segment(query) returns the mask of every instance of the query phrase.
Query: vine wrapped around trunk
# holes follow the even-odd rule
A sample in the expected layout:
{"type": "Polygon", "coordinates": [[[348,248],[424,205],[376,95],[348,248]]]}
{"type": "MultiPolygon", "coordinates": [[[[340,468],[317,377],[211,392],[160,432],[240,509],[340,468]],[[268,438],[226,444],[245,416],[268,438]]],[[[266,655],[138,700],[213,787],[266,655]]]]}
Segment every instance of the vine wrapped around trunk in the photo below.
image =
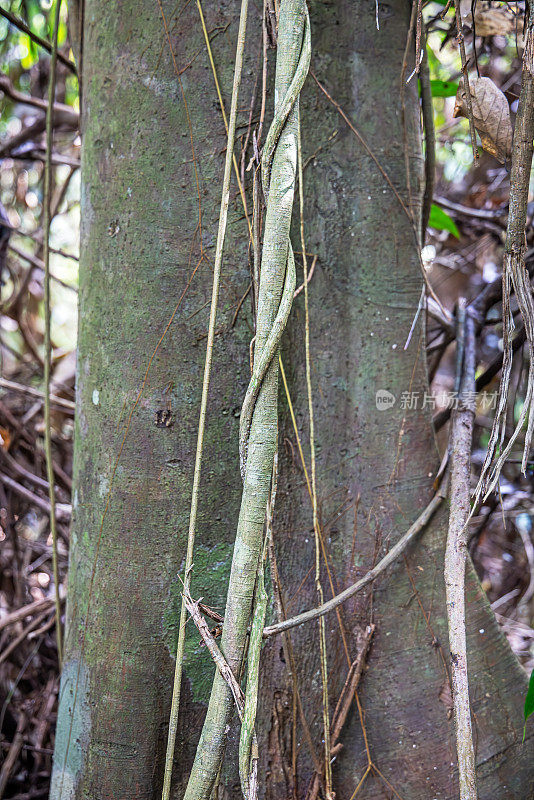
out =
{"type": "MultiPolygon", "coordinates": [[[[289,234],[295,187],[298,141],[298,96],[307,74],[311,52],[309,20],[305,0],[282,0],[280,8],[275,87],[275,112],[264,150],[262,169],[267,206],[260,279],[253,375],[244,401],[241,430],[243,491],[228,591],[221,649],[234,674],[238,675],[244,653],[259,560],[262,549],[264,524],[277,439],[278,352],[280,339],[288,316],[295,286],[295,272],[289,234]]],[[[184,800],[202,800],[209,797],[223,756],[226,730],[232,711],[232,695],[220,674],[216,671],[206,717],[184,800]]]]}

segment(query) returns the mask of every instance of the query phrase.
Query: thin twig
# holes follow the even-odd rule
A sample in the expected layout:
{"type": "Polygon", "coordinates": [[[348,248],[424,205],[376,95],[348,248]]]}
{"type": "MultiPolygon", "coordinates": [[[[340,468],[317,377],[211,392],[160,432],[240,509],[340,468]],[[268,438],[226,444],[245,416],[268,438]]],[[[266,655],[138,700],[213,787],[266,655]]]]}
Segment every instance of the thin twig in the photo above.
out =
{"type": "MultiPolygon", "coordinates": [[[[51,515],[51,506],[49,502],[33,493],[4,473],[0,473],[0,480],[4,485],[8,486],[20,496],[28,500],[49,515],[51,515]]],[[[68,522],[71,518],[72,508],[70,504],[56,503],[55,504],[56,517],[58,521],[68,522]]]]}
{"type": "MultiPolygon", "coordinates": [[[[200,601],[193,602],[189,592],[184,589],[184,603],[193,620],[221,675],[228,685],[234,699],[240,720],[244,724],[246,712],[246,701],[240,686],[231,669],[216,643],[212,634],[199,609],[201,605],[200,601]]],[[[251,765],[246,796],[247,800],[257,800],[257,774],[258,750],[256,733],[252,725],[251,734],[251,765]]],[[[267,600],[265,594],[265,606],[267,600]]]]}
{"type": "Polygon", "coordinates": [[[462,68],[462,72],[464,76],[465,84],[466,104],[474,162],[476,163],[478,159],[478,152],[476,140],[476,129],[475,129],[471,95],[468,72],[468,64],[466,55],[465,44],[462,28],[460,4],[460,0],[455,0],[454,4],[455,8],[457,35],[457,39],[460,53],[462,68]]]}
{"type": "MultiPolygon", "coordinates": [[[[32,396],[44,400],[44,393],[32,387],[21,384],[0,377],[0,387],[9,390],[32,396]]],[[[60,397],[56,395],[50,394],[50,401],[56,405],[66,410],[73,412],[75,409],[75,402],[60,397]]]]}
{"type": "Polygon", "coordinates": [[[27,716],[21,711],[19,714],[18,722],[14,738],[9,751],[2,765],[0,772],[0,800],[3,798],[11,773],[15,767],[24,741],[24,733],[27,722],[27,716]]]}
{"type": "MultiPolygon", "coordinates": [[[[331,750],[332,756],[336,756],[343,748],[343,744],[340,740],[341,733],[347,719],[351,705],[356,696],[356,692],[359,685],[376,626],[372,624],[366,626],[365,630],[359,638],[358,656],[351,664],[333,715],[331,730],[331,750]]],[[[305,800],[316,800],[319,792],[320,783],[319,776],[316,772],[305,800]]],[[[373,761],[369,760],[368,766],[374,766],[373,761]]]]}
{"type": "Polygon", "coordinates": [[[10,625],[20,621],[44,609],[47,609],[55,603],[49,598],[42,598],[12,612],[0,619],[0,630],[10,625]]]}
{"type": "MultiPolygon", "coordinates": [[[[24,252],[24,251],[15,246],[10,244],[8,250],[14,253],[22,259],[28,262],[33,267],[43,272],[44,272],[44,263],[37,257],[24,252]]],[[[77,294],[79,290],[74,285],[69,284],[51,273],[50,274],[50,278],[65,288],[77,294]]],[[[31,277],[32,270],[30,267],[28,279],[31,277]]],[[[50,248],[50,252],[52,252],[52,248],[50,248]]]]}
{"type": "MultiPolygon", "coordinates": [[[[17,103],[30,106],[38,109],[44,112],[48,111],[48,101],[35,96],[22,93],[15,88],[7,75],[0,75],[0,91],[17,103]]],[[[75,129],[79,124],[79,113],[70,106],[53,100],[54,109],[54,123],[66,125],[75,129]]]]}
{"type": "MultiPolygon", "coordinates": [[[[19,30],[27,35],[37,44],[44,49],[53,56],[53,44],[44,39],[32,31],[25,22],[6,9],[0,8],[0,15],[7,20],[19,30]]],[[[61,52],[57,52],[57,59],[75,75],[77,75],[76,65],[62,54],[61,52]]]]}
{"type": "Polygon", "coordinates": [[[0,664],[4,662],[13,651],[26,639],[29,634],[41,625],[50,612],[47,610],[34,618],[22,631],[0,654],[0,664]]]}
{"type": "Polygon", "coordinates": [[[192,600],[189,589],[184,584],[183,593],[184,606],[191,616],[217,668],[232,692],[240,720],[242,720],[244,705],[244,695],[228,663],[221,652],[212,634],[199,609],[200,600],[195,602],[192,600]]]}
{"type": "Polygon", "coordinates": [[[61,611],[57,543],[56,506],[52,449],[51,420],[51,399],[50,395],[52,350],[51,339],[50,269],[50,254],[49,245],[51,213],[52,160],[54,103],[55,93],[58,36],[61,0],[55,0],[54,23],[48,90],[48,103],[46,115],[46,151],[43,204],[44,208],[43,235],[44,289],[44,423],[45,430],[44,443],[50,507],[50,529],[52,537],[52,553],[56,616],[56,633],[59,669],[60,673],[62,668],[62,655],[61,611]]]}

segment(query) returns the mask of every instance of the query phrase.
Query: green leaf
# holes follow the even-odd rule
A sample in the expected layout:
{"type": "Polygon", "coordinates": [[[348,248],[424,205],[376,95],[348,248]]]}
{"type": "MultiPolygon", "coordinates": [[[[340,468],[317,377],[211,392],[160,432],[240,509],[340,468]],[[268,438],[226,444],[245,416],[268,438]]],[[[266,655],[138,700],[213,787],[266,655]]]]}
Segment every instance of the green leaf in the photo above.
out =
{"type": "Polygon", "coordinates": [[[525,701],[524,710],[524,716],[525,722],[523,734],[523,741],[524,743],[526,732],[526,724],[528,719],[534,712],[534,670],[533,670],[530,677],[529,686],[526,697],[525,701]]]}
{"type": "Polygon", "coordinates": [[[431,88],[431,92],[434,97],[450,97],[456,95],[458,88],[458,82],[447,81],[436,79],[432,79],[430,82],[431,88]]]}
{"type": "Polygon", "coordinates": [[[430,66],[435,73],[437,73],[441,65],[440,61],[435,54],[431,46],[427,43],[427,55],[430,66]]]}
{"type": "Polygon", "coordinates": [[[432,204],[428,222],[428,226],[437,230],[444,230],[448,231],[457,238],[460,239],[460,233],[453,219],[444,211],[439,206],[432,204]]]}

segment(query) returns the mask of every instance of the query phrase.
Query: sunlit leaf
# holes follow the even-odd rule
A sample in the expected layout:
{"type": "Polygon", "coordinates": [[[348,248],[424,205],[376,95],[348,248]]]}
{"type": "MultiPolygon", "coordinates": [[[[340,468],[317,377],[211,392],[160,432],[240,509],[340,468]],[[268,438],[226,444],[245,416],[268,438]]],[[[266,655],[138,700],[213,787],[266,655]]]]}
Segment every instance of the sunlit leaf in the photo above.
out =
{"type": "Polygon", "coordinates": [[[431,92],[434,97],[450,97],[456,95],[458,88],[458,83],[454,82],[434,79],[430,81],[431,88],[431,92]]]}
{"type": "Polygon", "coordinates": [[[435,54],[431,46],[427,42],[427,55],[429,64],[432,70],[437,74],[438,69],[440,68],[441,64],[438,58],[435,54]]]}
{"type": "Polygon", "coordinates": [[[446,230],[459,239],[460,235],[459,231],[454,221],[445,211],[435,204],[432,204],[428,222],[428,226],[437,230],[446,230]]]}

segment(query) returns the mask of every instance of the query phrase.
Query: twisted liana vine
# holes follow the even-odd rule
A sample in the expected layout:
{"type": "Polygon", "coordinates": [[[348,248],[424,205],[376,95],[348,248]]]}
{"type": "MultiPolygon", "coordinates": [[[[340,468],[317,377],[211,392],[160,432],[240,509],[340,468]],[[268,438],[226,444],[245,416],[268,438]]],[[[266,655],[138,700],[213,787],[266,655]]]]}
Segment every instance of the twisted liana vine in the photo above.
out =
{"type": "MultiPolygon", "coordinates": [[[[311,52],[310,29],[305,0],[282,0],[280,6],[275,85],[275,102],[274,119],[266,140],[262,161],[262,173],[267,204],[258,299],[257,322],[253,374],[244,402],[240,436],[243,478],[243,490],[228,590],[221,650],[235,676],[239,674],[245,648],[264,537],[264,526],[277,441],[278,352],[280,339],[288,316],[295,286],[294,261],[289,239],[289,232],[294,198],[298,143],[298,96],[308,71],[311,52]]],[[[185,800],[205,800],[210,796],[223,756],[226,734],[232,711],[233,696],[218,670],[215,674],[205,721],[185,794],[185,800]]]]}
{"type": "MultiPolygon", "coordinates": [[[[281,337],[288,319],[294,294],[296,279],[295,265],[292,247],[288,237],[288,248],[284,287],[278,311],[265,343],[259,353],[256,345],[255,357],[253,371],[245,396],[240,417],[240,462],[242,477],[244,478],[248,447],[248,442],[253,412],[261,385],[269,367],[277,353],[281,337]]],[[[303,48],[293,78],[282,101],[275,111],[275,116],[268,132],[263,152],[261,168],[262,182],[265,197],[268,198],[274,154],[291,111],[295,108],[299,94],[308,72],[311,53],[311,41],[309,20],[306,9],[303,48]]]]}

